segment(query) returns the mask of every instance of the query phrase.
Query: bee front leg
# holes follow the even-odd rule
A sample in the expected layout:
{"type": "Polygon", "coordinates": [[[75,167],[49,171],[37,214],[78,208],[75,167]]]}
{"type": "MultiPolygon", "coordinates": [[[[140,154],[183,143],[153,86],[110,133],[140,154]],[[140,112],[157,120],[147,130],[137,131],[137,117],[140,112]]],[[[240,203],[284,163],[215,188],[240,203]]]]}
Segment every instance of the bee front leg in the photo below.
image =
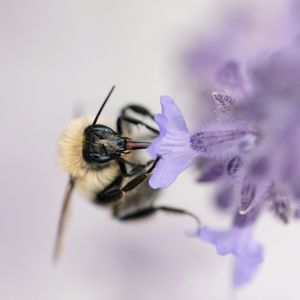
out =
{"type": "Polygon", "coordinates": [[[121,189],[121,185],[124,177],[120,176],[117,179],[102,191],[96,194],[96,195],[93,202],[98,205],[104,205],[116,202],[121,199],[123,198],[124,193],[121,189]]]}
{"type": "Polygon", "coordinates": [[[144,182],[151,174],[158,160],[158,159],[154,161],[153,160],[152,166],[147,170],[143,173],[142,173],[130,181],[122,188],[121,187],[122,182],[124,177],[123,176],[123,175],[118,177],[115,181],[102,191],[97,194],[94,200],[95,205],[96,204],[103,205],[115,202],[122,199],[124,197],[125,193],[135,188],[144,182]]]}
{"type": "Polygon", "coordinates": [[[133,162],[120,158],[118,161],[122,175],[125,177],[131,177],[140,173],[143,171],[150,165],[154,162],[154,160],[150,160],[144,164],[133,163],[133,162]],[[126,165],[128,165],[131,167],[132,167],[130,171],[127,170],[126,165]]]}
{"type": "Polygon", "coordinates": [[[130,181],[122,188],[122,191],[127,192],[135,188],[147,180],[150,176],[156,165],[159,160],[159,158],[155,159],[157,160],[152,161],[152,166],[148,169],[130,181]]]}

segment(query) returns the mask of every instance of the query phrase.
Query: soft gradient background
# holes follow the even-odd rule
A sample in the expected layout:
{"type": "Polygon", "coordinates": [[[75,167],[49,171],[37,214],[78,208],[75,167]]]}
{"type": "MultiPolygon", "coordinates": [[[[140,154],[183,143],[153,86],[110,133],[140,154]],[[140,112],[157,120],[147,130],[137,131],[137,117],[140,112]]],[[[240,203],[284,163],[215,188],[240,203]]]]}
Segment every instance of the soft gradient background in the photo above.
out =
{"type": "MultiPolygon", "coordinates": [[[[233,291],[231,284],[231,257],[218,257],[213,247],[199,240],[186,237],[186,232],[194,230],[194,223],[190,219],[160,214],[149,220],[124,225],[110,218],[109,212],[98,208],[74,195],[73,211],[61,262],[56,267],[52,263],[51,258],[54,239],[61,202],[67,179],[57,166],[57,142],[61,132],[78,108],[84,112],[94,114],[113,83],[118,86],[104,113],[106,118],[114,120],[120,108],[130,101],[139,102],[159,112],[159,95],[168,94],[175,98],[187,117],[194,115],[188,92],[181,83],[177,56],[193,31],[208,32],[225,10],[247,1],[212,0],[98,1],[0,0],[0,27],[1,43],[0,52],[1,146],[0,167],[1,173],[0,208],[0,299],[12,300],[43,299],[83,300],[194,299],[279,299],[299,300],[300,252],[299,224],[283,226],[266,215],[257,228],[257,237],[264,243],[266,255],[265,261],[254,281],[242,290],[233,291]]],[[[194,185],[194,173],[190,171],[182,175],[172,187],[162,193],[159,201],[188,208],[201,216],[206,224],[225,225],[229,221],[211,207],[213,187],[194,185]]],[[[251,4],[260,16],[268,15],[280,19],[283,1],[264,0],[262,4],[256,1],[251,4]]]]}

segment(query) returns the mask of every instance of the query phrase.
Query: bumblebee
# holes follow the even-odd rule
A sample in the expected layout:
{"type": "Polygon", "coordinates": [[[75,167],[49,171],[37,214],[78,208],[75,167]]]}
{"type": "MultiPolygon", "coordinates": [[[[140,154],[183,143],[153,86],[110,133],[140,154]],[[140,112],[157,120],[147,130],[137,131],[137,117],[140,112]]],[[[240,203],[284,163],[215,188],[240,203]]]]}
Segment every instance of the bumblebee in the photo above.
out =
{"type": "Polygon", "coordinates": [[[159,159],[146,161],[143,165],[138,159],[137,150],[146,149],[149,145],[152,139],[159,135],[159,130],[143,121],[138,116],[154,121],[154,117],[149,110],[139,105],[128,105],[122,109],[116,123],[116,130],[98,121],[100,115],[115,87],[113,86],[101,106],[95,118],[79,118],[72,121],[62,134],[59,145],[59,163],[63,170],[69,174],[69,180],[62,207],[55,244],[54,259],[58,258],[60,249],[72,192],[75,187],[84,196],[97,205],[108,206],[112,208],[113,217],[123,221],[141,218],[159,211],[190,215],[199,223],[198,218],[193,214],[185,210],[167,206],[155,206],[154,202],[159,191],[151,188],[147,182],[159,159]],[[132,126],[143,126],[151,135],[150,141],[141,141],[133,140],[129,133],[132,126]],[[131,113],[136,114],[134,118],[131,113]]]}

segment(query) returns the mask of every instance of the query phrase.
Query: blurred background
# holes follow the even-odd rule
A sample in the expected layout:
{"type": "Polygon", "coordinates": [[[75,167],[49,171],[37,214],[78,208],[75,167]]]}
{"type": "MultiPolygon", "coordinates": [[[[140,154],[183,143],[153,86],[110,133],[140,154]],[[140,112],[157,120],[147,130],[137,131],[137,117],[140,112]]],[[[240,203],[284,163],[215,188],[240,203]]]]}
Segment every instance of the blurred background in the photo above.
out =
{"type": "MultiPolygon", "coordinates": [[[[136,102],[147,106],[154,112],[160,112],[159,97],[165,93],[175,98],[186,117],[190,128],[194,130],[198,121],[194,116],[195,97],[188,87],[182,66],[182,55],[195,36],[204,35],[214,36],[216,26],[222,27],[222,21],[231,10],[247,5],[257,16],[257,33],[263,24],[269,33],[277,35],[272,24],[279,22],[285,13],[285,1],[256,1],[220,0],[106,1],[100,0],[42,1],[0,0],[0,32],[1,36],[0,59],[1,104],[0,117],[2,143],[0,161],[1,178],[0,201],[0,300],[39,299],[87,300],[183,299],[299,299],[300,293],[298,286],[300,242],[298,238],[300,226],[296,224],[282,225],[267,215],[261,220],[256,232],[257,239],[263,243],[265,250],[265,260],[254,280],[242,289],[233,290],[231,279],[231,257],[219,257],[212,246],[185,234],[194,231],[194,222],[188,218],[161,214],[143,221],[125,224],[112,219],[109,211],[95,206],[75,194],[62,257],[58,265],[52,264],[52,253],[57,223],[67,179],[57,166],[57,147],[59,136],[78,109],[84,114],[95,114],[111,86],[116,83],[117,88],[103,114],[105,118],[114,121],[120,109],[129,102],[136,102]]],[[[160,194],[159,202],[189,209],[200,216],[204,223],[225,227],[230,220],[215,210],[211,201],[214,194],[214,185],[198,185],[194,183],[195,173],[190,170],[179,177],[174,185],[160,194]]],[[[257,40],[264,42],[264,36],[257,35],[257,40]]]]}

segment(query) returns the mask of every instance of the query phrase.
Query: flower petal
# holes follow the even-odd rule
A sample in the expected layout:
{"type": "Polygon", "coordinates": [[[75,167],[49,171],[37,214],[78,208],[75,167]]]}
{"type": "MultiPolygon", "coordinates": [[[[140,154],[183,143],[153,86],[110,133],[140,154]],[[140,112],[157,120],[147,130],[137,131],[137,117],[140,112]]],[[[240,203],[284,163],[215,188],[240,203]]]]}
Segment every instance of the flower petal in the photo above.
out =
{"type": "Polygon", "coordinates": [[[239,287],[247,283],[252,279],[260,265],[259,263],[257,264],[247,264],[243,261],[240,259],[235,259],[234,267],[233,282],[234,286],[239,287]]]}
{"type": "Polygon", "coordinates": [[[185,156],[177,157],[171,156],[167,156],[161,158],[158,162],[153,173],[150,178],[149,183],[151,187],[155,189],[160,188],[165,188],[169,186],[176,180],[177,176],[189,167],[192,161],[191,156],[185,156]]]}
{"type": "Polygon", "coordinates": [[[223,255],[225,255],[231,253],[234,246],[234,240],[233,236],[230,235],[231,232],[227,231],[220,231],[212,230],[207,227],[204,227],[199,230],[198,235],[204,240],[210,243],[215,245],[217,250],[218,254],[223,255]]]}
{"type": "Polygon", "coordinates": [[[167,187],[174,182],[177,176],[182,172],[189,167],[196,152],[191,149],[190,144],[190,134],[186,126],[182,113],[176,105],[173,99],[167,96],[162,96],[161,98],[162,114],[156,115],[155,119],[160,128],[160,136],[154,140],[148,148],[149,154],[154,158],[161,157],[155,168],[149,181],[150,186],[153,188],[163,188],[167,187]]]}
{"type": "Polygon", "coordinates": [[[198,234],[202,239],[211,243],[215,245],[217,250],[218,254],[223,255],[231,254],[242,260],[244,262],[248,264],[256,264],[262,262],[262,247],[253,239],[252,232],[252,226],[242,228],[238,228],[234,227],[228,230],[224,231],[220,231],[212,230],[206,227],[201,228],[198,232],[198,234]]]}
{"type": "Polygon", "coordinates": [[[155,115],[155,120],[158,125],[159,125],[160,131],[160,137],[164,136],[166,134],[167,130],[166,130],[168,122],[168,119],[162,114],[159,114],[155,115]]]}
{"type": "Polygon", "coordinates": [[[172,98],[168,96],[163,96],[160,98],[162,110],[162,115],[166,118],[167,122],[167,124],[166,128],[168,132],[181,131],[188,132],[188,130],[184,119],[182,114],[180,110],[177,106],[172,98]]]}

